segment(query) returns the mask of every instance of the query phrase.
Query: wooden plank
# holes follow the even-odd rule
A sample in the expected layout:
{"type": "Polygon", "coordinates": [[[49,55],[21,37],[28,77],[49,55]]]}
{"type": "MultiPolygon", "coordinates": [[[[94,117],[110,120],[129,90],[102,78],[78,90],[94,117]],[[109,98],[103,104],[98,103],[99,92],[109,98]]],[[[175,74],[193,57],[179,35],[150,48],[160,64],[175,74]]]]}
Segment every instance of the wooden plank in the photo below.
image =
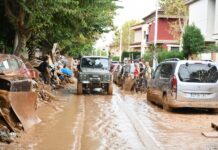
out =
{"type": "Polygon", "coordinates": [[[210,132],[202,132],[202,135],[206,136],[204,137],[213,138],[218,138],[218,132],[216,131],[212,131],[210,132]]]}

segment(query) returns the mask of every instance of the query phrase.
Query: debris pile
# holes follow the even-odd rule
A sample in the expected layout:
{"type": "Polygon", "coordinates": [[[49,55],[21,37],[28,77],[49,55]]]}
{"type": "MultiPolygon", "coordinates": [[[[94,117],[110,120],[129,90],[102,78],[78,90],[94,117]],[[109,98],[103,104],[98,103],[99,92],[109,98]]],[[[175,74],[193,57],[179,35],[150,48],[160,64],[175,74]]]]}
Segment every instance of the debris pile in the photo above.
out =
{"type": "Polygon", "coordinates": [[[21,58],[11,55],[0,54],[0,108],[0,142],[4,142],[9,143],[13,142],[18,133],[23,130],[27,131],[30,128],[41,121],[36,114],[36,109],[44,102],[49,102],[56,99],[51,91],[59,88],[64,88],[66,83],[72,83],[75,81],[66,75],[63,74],[64,80],[60,80],[55,69],[56,66],[53,64],[60,62],[60,57],[57,56],[55,51],[49,60],[51,64],[52,63],[50,71],[51,83],[47,84],[43,81],[40,71],[37,69],[42,62],[41,60],[35,59],[28,61],[21,57],[21,58]]]}

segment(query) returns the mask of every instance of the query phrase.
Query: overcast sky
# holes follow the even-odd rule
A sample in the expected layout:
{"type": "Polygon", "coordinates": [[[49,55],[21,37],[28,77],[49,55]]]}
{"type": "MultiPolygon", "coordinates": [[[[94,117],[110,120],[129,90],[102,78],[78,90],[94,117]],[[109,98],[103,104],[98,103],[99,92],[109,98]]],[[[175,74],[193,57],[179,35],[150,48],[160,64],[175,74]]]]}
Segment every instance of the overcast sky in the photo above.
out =
{"type": "MultiPolygon", "coordinates": [[[[120,2],[118,2],[118,5],[122,6],[124,8],[117,10],[117,14],[114,19],[114,25],[119,27],[120,28],[125,22],[133,19],[141,21],[140,20],[148,14],[155,9],[155,0],[120,0],[120,2]]],[[[104,37],[98,41],[96,45],[96,47],[101,48],[111,43],[112,41],[113,33],[109,33],[102,36],[104,37]]]]}

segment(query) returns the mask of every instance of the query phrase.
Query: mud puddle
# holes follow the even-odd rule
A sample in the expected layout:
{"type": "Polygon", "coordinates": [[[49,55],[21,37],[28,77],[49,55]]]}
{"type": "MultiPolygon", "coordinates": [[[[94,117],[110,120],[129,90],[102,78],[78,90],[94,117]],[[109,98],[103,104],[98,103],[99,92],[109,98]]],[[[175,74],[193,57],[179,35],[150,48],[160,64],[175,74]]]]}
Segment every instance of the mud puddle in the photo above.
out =
{"type": "Polygon", "coordinates": [[[128,106],[128,108],[135,112],[138,118],[139,118],[143,125],[149,132],[154,139],[160,143],[162,148],[165,149],[175,150],[182,149],[191,149],[195,150],[196,149],[203,150],[218,149],[218,138],[207,138],[201,135],[202,132],[214,131],[211,127],[211,122],[218,122],[217,114],[210,113],[204,110],[190,109],[178,109],[173,112],[168,112],[157,106],[146,101],[146,94],[125,94],[122,98],[128,106]]]}

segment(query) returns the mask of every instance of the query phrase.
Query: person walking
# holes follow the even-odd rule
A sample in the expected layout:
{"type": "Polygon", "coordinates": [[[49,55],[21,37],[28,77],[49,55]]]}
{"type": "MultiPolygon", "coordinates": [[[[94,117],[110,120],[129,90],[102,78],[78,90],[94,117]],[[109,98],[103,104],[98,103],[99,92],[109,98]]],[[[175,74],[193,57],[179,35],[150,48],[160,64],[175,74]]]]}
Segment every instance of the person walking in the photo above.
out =
{"type": "Polygon", "coordinates": [[[146,68],[145,73],[146,80],[150,80],[151,79],[152,69],[149,64],[149,62],[145,62],[145,70],[146,68]]]}
{"type": "Polygon", "coordinates": [[[139,81],[140,71],[139,64],[135,63],[134,66],[134,83],[133,87],[134,85],[133,90],[137,92],[139,91],[139,81]]]}

